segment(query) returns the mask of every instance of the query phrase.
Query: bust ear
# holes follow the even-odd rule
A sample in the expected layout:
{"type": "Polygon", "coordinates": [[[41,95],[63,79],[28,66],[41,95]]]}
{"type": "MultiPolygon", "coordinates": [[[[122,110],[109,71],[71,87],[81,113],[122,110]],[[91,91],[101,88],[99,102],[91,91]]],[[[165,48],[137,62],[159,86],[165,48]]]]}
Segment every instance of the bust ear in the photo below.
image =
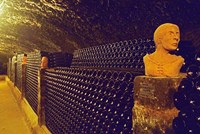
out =
{"type": "Polygon", "coordinates": [[[157,39],[157,43],[155,44],[159,44],[157,45],[162,44],[162,40],[161,37],[157,39]]]}

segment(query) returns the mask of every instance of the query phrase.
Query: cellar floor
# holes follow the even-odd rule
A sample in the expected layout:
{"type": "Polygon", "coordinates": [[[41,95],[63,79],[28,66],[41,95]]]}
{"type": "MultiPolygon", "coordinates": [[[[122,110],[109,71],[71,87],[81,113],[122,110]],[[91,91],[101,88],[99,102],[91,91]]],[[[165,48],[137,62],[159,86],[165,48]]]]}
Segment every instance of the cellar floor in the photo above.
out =
{"type": "Polygon", "coordinates": [[[0,134],[31,134],[31,132],[28,127],[23,116],[22,112],[21,112],[18,104],[17,103],[16,99],[15,99],[11,90],[7,84],[6,80],[0,79],[0,134]]]}

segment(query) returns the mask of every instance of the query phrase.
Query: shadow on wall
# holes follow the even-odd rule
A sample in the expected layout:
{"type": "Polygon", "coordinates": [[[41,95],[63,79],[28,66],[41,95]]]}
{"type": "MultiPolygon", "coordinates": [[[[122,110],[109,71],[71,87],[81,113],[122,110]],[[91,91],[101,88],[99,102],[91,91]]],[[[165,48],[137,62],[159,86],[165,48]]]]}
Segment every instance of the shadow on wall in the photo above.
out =
{"type": "Polygon", "coordinates": [[[5,74],[7,74],[7,67],[6,63],[1,63],[0,61],[0,75],[5,74]]]}

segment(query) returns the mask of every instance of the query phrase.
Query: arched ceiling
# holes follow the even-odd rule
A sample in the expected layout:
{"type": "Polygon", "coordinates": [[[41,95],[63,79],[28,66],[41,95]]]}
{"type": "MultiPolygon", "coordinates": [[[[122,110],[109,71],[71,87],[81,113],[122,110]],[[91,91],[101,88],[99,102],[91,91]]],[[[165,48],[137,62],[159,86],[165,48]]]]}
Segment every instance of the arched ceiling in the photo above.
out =
{"type": "Polygon", "coordinates": [[[19,53],[23,52],[27,53],[35,49],[52,52],[55,51],[60,51],[73,52],[75,49],[104,44],[128,39],[143,38],[151,38],[154,30],[159,24],[166,22],[172,22],[178,24],[182,32],[183,33],[200,27],[200,0],[154,0],[151,1],[147,0],[0,0],[0,61],[4,61],[10,57],[16,52],[19,53]]]}

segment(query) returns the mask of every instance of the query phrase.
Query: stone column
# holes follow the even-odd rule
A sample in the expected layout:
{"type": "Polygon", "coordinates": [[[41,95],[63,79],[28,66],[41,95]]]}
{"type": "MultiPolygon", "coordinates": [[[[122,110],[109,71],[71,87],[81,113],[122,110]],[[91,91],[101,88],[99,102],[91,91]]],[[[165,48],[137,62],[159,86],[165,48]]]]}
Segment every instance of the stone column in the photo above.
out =
{"type": "Polygon", "coordinates": [[[17,62],[15,62],[14,65],[14,77],[13,75],[14,79],[13,81],[14,85],[15,86],[16,86],[17,76],[17,62]]]}
{"type": "Polygon", "coordinates": [[[173,103],[173,96],[177,89],[183,77],[157,77],[141,76],[137,76],[134,80],[134,106],[132,111],[133,115],[132,120],[133,120],[133,124],[134,134],[173,134],[172,122],[174,118],[178,115],[178,111],[175,107],[173,103]]]}
{"type": "Polygon", "coordinates": [[[38,118],[38,122],[39,126],[45,125],[45,109],[44,105],[45,99],[45,79],[44,75],[45,73],[45,69],[41,69],[39,70],[38,71],[38,105],[37,110],[38,118]]]}
{"type": "Polygon", "coordinates": [[[21,83],[22,81],[21,86],[22,93],[21,91],[22,95],[21,93],[22,97],[21,96],[22,99],[25,98],[26,82],[26,64],[22,64],[22,80],[21,83]]]}

